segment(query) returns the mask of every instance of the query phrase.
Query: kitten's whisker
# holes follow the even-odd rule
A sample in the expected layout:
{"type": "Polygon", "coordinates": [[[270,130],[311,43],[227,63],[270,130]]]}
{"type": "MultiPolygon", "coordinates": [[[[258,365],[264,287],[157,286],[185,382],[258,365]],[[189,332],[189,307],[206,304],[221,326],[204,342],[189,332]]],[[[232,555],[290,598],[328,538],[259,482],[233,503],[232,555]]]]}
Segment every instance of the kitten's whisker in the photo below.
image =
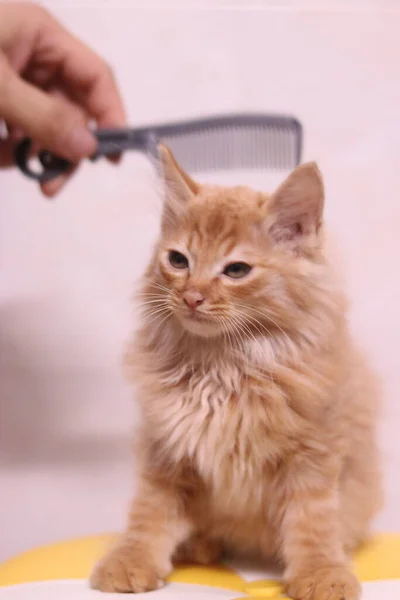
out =
{"type": "Polygon", "coordinates": [[[223,318],[217,316],[216,318],[218,323],[220,323],[223,330],[223,335],[225,338],[225,334],[226,335],[232,354],[234,353],[232,341],[229,330],[225,323],[223,318]]]}
{"type": "MultiPolygon", "coordinates": [[[[245,327],[249,334],[247,337],[255,342],[259,348],[261,353],[261,356],[265,358],[265,364],[262,366],[267,369],[268,374],[271,381],[275,383],[272,373],[271,369],[267,366],[269,362],[267,355],[261,344],[253,334],[245,321],[245,319],[239,311],[235,311],[235,316],[239,321],[242,325],[242,327],[245,327]]],[[[256,330],[260,333],[258,329],[256,330]]]]}
{"type": "Polygon", "coordinates": [[[170,314],[171,312],[168,307],[162,307],[156,310],[151,310],[146,313],[142,316],[142,319],[146,321],[147,320],[152,317],[154,317],[158,315],[159,314],[167,313],[170,314]]]}
{"type": "Polygon", "coordinates": [[[239,340],[242,346],[244,342],[243,335],[247,338],[250,339],[247,332],[243,329],[243,324],[236,316],[232,314],[229,318],[230,321],[235,327],[236,332],[240,335],[239,340]]]}
{"type": "Polygon", "coordinates": [[[138,306],[139,310],[142,315],[146,315],[162,309],[165,310],[170,310],[171,312],[171,308],[169,304],[165,302],[155,302],[157,303],[149,302],[144,302],[146,303],[142,303],[138,306]]]}
{"type": "MultiPolygon", "coordinates": [[[[239,344],[240,345],[244,346],[246,339],[251,340],[247,332],[243,330],[241,320],[240,322],[235,316],[234,319],[230,318],[229,320],[233,326],[234,331],[239,344]]],[[[249,362],[248,356],[246,354],[238,353],[239,360],[252,370],[253,364],[249,362]]],[[[246,370],[243,370],[243,375],[246,379],[250,373],[246,370]]],[[[270,379],[273,380],[272,374],[269,372],[270,379]]]]}
{"type": "Polygon", "coordinates": [[[286,333],[272,317],[268,316],[267,318],[271,321],[284,336],[290,343],[292,341],[288,334],[286,333]]]}
{"type": "Polygon", "coordinates": [[[165,321],[171,317],[170,313],[166,313],[160,321],[159,318],[161,315],[154,317],[146,322],[146,326],[150,326],[160,328],[160,327],[165,321]]]}
{"type": "Polygon", "coordinates": [[[173,315],[169,312],[171,311],[167,311],[163,319],[162,319],[158,325],[159,325],[159,326],[165,322],[165,320],[166,320],[172,316],[173,315]]]}
{"type": "Polygon", "coordinates": [[[242,316],[237,310],[235,313],[235,317],[238,319],[242,326],[248,333],[250,337],[256,344],[260,349],[262,355],[265,353],[259,341],[255,336],[248,325],[247,324],[245,320],[242,316]]]}
{"type": "Polygon", "coordinates": [[[172,316],[170,315],[172,314],[168,313],[161,319],[162,320],[157,322],[157,318],[152,321],[149,322],[148,325],[151,323],[158,328],[160,328],[164,323],[167,320],[172,316]]]}
{"type": "MultiPolygon", "coordinates": [[[[254,323],[259,326],[271,337],[273,337],[271,332],[266,326],[253,316],[243,312],[244,311],[239,311],[240,315],[246,320],[250,320],[252,324],[254,323]]],[[[263,335],[262,331],[259,330],[257,326],[255,326],[258,332],[262,335],[263,335]]]]}
{"type": "MultiPolygon", "coordinates": [[[[259,314],[266,318],[269,321],[285,336],[287,340],[291,342],[292,341],[289,336],[269,314],[249,306],[242,304],[238,304],[236,305],[246,309],[259,314]]],[[[270,331],[270,335],[272,335],[271,333],[270,331]]]]}
{"type": "Polygon", "coordinates": [[[148,302],[141,304],[141,308],[145,311],[151,312],[152,311],[160,309],[170,309],[169,303],[165,302],[157,302],[154,306],[153,303],[146,303],[148,302]]]}
{"type": "Polygon", "coordinates": [[[167,292],[170,293],[170,290],[166,287],[156,282],[151,279],[145,277],[144,279],[148,282],[150,283],[150,287],[154,286],[155,287],[167,292]]]}
{"type": "Polygon", "coordinates": [[[165,298],[166,296],[166,294],[156,293],[139,293],[135,294],[136,299],[137,298],[142,297],[154,297],[165,298]]]}
{"type": "Polygon", "coordinates": [[[145,302],[140,301],[140,306],[142,307],[150,305],[168,306],[166,305],[168,305],[167,301],[158,299],[154,299],[150,300],[146,300],[145,302]]]}

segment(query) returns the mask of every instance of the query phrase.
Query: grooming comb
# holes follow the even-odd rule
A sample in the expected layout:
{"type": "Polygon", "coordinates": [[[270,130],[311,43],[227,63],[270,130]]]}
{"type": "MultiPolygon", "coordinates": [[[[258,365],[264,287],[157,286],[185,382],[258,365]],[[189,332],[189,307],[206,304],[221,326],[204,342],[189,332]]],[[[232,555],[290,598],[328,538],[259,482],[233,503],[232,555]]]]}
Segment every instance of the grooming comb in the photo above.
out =
{"type": "MultiPolygon", "coordinates": [[[[292,169],[300,163],[302,148],[302,126],[295,117],[265,114],[235,114],[132,129],[100,129],[94,132],[98,142],[97,152],[90,159],[94,161],[101,157],[132,150],[143,152],[158,160],[158,143],[163,142],[170,148],[183,168],[190,172],[195,172],[237,169],[292,169]]],[[[16,164],[27,177],[43,182],[51,180],[70,169],[73,165],[67,161],[45,150],[40,151],[38,157],[42,168],[40,172],[33,171],[28,164],[32,140],[26,138],[17,145],[15,153],[16,164]]]]}

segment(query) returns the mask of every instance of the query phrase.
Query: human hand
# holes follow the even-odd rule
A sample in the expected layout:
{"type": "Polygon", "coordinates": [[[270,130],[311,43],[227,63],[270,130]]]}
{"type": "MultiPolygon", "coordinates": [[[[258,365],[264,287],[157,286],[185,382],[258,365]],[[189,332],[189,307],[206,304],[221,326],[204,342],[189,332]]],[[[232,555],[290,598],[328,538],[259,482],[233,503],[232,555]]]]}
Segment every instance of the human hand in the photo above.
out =
{"type": "MultiPolygon", "coordinates": [[[[0,3],[0,120],[4,120],[7,130],[7,139],[0,139],[0,167],[11,166],[14,162],[13,154],[16,141],[25,135],[31,137],[37,147],[45,148],[69,160],[75,164],[95,151],[97,141],[86,125],[94,119],[99,127],[117,127],[125,125],[125,114],[117,88],[110,69],[96,54],[68,32],[43,8],[32,3],[19,3],[0,3]]],[[[59,191],[71,173],[67,173],[40,185],[47,196],[52,196],[59,191]]]]}

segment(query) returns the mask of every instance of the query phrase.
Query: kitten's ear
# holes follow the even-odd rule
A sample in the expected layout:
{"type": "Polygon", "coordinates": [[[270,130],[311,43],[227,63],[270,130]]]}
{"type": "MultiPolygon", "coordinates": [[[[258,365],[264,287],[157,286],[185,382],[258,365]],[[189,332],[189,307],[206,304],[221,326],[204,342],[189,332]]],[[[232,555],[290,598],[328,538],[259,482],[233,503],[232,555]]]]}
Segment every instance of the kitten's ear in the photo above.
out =
{"type": "Polygon", "coordinates": [[[167,202],[172,196],[177,203],[186,203],[192,196],[197,194],[199,190],[199,186],[178,164],[175,158],[169,148],[163,144],[160,144],[158,148],[161,163],[163,170],[165,186],[166,200],[167,202]]]}
{"type": "Polygon", "coordinates": [[[318,233],[322,222],[324,199],[324,190],[322,176],[315,162],[304,164],[296,168],[291,174],[280,186],[273,195],[269,207],[270,222],[269,233],[275,242],[296,242],[307,236],[318,233]]]}

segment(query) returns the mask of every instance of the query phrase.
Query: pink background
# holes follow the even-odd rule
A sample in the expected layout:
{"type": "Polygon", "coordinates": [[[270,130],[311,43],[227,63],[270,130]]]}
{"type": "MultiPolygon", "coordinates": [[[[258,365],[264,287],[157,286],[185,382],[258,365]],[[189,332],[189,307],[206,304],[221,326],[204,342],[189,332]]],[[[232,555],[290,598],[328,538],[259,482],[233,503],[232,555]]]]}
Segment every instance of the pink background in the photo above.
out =
{"type": "MultiPolygon", "coordinates": [[[[139,2],[46,2],[67,26],[107,57],[118,77],[132,125],[228,111],[254,110],[292,112],[302,120],[306,131],[304,159],[317,159],[325,177],[327,194],[326,217],[342,248],[353,302],[352,321],[355,332],[369,350],[385,384],[385,406],[381,433],[387,490],[387,505],[377,521],[377,528],[400,530],[400,400],[399,313],[400,297],[400,14],[395,1],[279,2],[280,10],[250,8],[240,9],[240,3],[213,0],[212,9],[204,2],[185,2],[186,9],[171,8],[173,2],[157,2],[158,8],[138,8],[139,2]]],[[[44,201],[32,183],[16,172],[1,173],[0,232],[0,559],[41,543],[122,527],[133,479],[130,439],[135,416],[134,403],[119,368],[119,355],[135,317],[128,304],[134,281],[142,271],[156,233],[160,204],[153,174],[145,159],[128,155],[119,169],[105,164],[86,165],[55,203],[44,201]]],[[[213,178],[218,181],[250,183],[268,190],[279,178],[263,174],[231,173],[213,178]]]]}

